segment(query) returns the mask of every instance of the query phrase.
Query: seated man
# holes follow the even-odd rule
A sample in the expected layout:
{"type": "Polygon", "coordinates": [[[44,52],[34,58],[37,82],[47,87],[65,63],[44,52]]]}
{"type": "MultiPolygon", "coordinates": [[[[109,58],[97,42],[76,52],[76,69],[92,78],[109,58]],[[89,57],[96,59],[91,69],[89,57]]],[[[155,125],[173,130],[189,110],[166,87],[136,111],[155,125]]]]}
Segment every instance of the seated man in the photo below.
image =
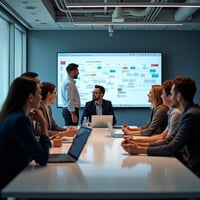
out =
{"type": "Polygon", "coordinates": [[[117,124],[116,123],[116,119],[112,105],[111,101],[110,101],[103,99],[103,97],[105,93],[105,89],[104,87],[99,85],[95,85],[95,88],[93,92],[92,91],[93,96],[92,97],[92,101],[86,102],[83,112],[81,120],[81,125],[85,116],[86,117],[89,118],[90,123],[91,121],[91,116],[94,115],[113,115],[113,125],[117,124]]]}

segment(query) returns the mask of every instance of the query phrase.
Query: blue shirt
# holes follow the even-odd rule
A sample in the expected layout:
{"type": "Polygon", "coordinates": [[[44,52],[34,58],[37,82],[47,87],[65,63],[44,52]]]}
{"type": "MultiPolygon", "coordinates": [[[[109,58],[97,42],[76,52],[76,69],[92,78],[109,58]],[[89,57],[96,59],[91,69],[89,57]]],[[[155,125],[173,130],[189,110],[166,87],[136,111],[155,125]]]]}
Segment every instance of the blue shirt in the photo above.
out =
{"type": "Polygon", "coordinates": [[[98,104],[94,101],[96,108],[96,115],[102,115],[102,104],[98,104]]]}

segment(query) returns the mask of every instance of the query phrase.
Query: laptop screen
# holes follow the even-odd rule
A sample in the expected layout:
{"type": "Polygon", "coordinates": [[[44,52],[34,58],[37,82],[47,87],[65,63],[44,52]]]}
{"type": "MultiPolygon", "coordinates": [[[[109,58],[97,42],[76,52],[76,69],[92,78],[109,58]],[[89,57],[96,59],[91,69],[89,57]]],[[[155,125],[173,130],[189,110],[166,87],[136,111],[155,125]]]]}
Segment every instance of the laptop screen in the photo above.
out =
{"type": "Polygon", "coordinates": [[[74,139],[72,144],[68,152],[68,156],[69,155],[75,159],[77,160],[79,158],[80,154],[81,153],[84,146],[87,141],[88,138],[92,130],[91,128],[81,126],[79,129],[79,130],[75,138],[74,139]]]}

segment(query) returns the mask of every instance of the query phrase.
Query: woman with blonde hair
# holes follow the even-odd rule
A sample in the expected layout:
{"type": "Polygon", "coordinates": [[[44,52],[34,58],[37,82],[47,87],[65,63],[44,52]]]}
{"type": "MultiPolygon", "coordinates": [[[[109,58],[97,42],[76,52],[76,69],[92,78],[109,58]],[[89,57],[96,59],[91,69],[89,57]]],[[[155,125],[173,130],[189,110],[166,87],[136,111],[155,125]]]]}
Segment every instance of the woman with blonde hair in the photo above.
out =
{"type": "Polygon", "coordinates": [[[168,117],[167,113],[169,109],[167,105],[163,104],[162,98],[161,97],[163,89],[164,88],[160,85],[152,85],[152,86],[148,94],[147,93],[148,99],[148,103],[149,101],[152,105],[152,109],[150,119],[148,123],[148,124],[145,125],[137,128],[130,128],[129,126],[125,125],[123,125],[122,129],[125,134],[130,135],[136,135],[149,136],[162,133],[166,127],[168,122],[168,117]]]}
{"type": "Polygon", "coordinates": [[[171,89],[173,84],[173,80],[167,80],[162,84],[163,88],[163,89],[161,97],[163,101],[163,104],[167,105],[169,107],[168,116],[168,124],[165,130],[161,133],[156,135],[139,137],[133,137],[134,141],[135,142],[140,145],[143,146],[148,146],[155,142],[160,142],[164,140],[170,136],[176,128],[178,124],[181,114],[181,113],[180,109],[176,108],[177,107],[172,106],[171,93],[171,89]]]}

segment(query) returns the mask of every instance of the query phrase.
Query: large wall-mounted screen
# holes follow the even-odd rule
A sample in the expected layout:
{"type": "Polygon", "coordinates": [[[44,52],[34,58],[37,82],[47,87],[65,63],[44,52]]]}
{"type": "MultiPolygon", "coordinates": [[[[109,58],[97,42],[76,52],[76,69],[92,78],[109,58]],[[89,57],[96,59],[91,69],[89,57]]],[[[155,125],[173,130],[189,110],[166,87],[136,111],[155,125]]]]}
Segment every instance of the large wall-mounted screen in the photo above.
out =
{"type": "Polygon", "coordinates": [[[70,63],[75,63],[79,65],[79,76],[76,80],[76,84],[80,93],[81,101],[82,108],[88,100],[89,102],[92,98],[92,91],[95,84],[101,85],[105,87],[106,91],[104,98],[111,101],[114,107],[148,107],[151,105],[148,101],[147,95],[152,85],[157,84],[161,84],[162,64],[162,53],[70,53],[58,52],[57,55],[57,77],[58,107],[62,107],[61,90],[61,86],[63,81],[67,75],[66,70],[66,66],[70,63]]]}

